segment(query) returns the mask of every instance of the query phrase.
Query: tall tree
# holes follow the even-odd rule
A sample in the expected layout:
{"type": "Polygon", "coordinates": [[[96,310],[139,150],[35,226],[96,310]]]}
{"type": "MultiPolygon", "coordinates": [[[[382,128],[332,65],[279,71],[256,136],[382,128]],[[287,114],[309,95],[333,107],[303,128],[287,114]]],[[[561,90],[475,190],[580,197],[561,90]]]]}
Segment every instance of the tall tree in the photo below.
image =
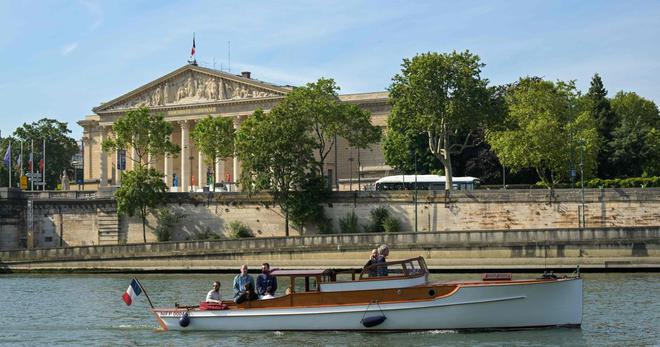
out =
{"type": "Polygon", "coordinates": [[[612,155],[611,146],[609,145],[612,140],[613,132],[617,124],[617,120],[616,115],[612,109],[609,99],[607,97],[607,91],[604,87],[601,77],[596,73],[592,79],[590,88],[585,97],[588,103],[588,107],[596,124],[601,142],[600,149],[598,155],[598,177],[607,178],[611,178],[614,173],[613,169],[609,164],[609,159],[612,155]]]}
{"type": "Polygon", "coordinates": [[[223,117],[212,117],[210,116],[198,122],[192,130],[191,135],[196,147],[205,155],[205,162],[213,168],[213,183],[217,182],[216,164],[219,160],[223,160],[233,155],[234,151],[235,130],[231,119],[223,117]]]}
{"type": "Polygon", "coordinates": [[[488,129],[486,139],[501,163],[514,172],[527,168],[534,168],[543,184],[550,189],[567,177],[573,148],[578,147],[583,152],[584,174],[588,177],[595,169],[599,141],[596,126],[590,112],[575,113],[578,96],[573,82],[568,83],[544,81],[537,78],[523,78],[505,94],[508,111],[503,127],[488,129]]]}
{"type": "Polygon", "coordinates": [[[660,158],[659,146],[660,140],[657,136],[660,132],[660,118],[657,106],[652,102],[632,92],[620,92],[611,100],[612,108],[617,115],[619,122],[612,133],[612,139],[609,144],[611,155],[609,163],[618,177],[638,177],[642,175],[659,175],[660,173],[657,169],[660,158]]]}
{"type": "Polygon", "coordinates": [[[315,153],[318,160],[318,169],[319,175],[324,176],[324,166],[327,157],[330,153],[338,137],[346,138],[350,146],[364,149],[380,140],[381,134],[381,129],[370,123],[371,114],[354,104],[340,102],[338,95],[339,88],[333,79],[322,78],[317,81],[295,89],[289,93],[279,106],[293,117],[307,124],[314,140],[315,153]]]}
{"type": "Polygon", "coordinates": [[[144,167],[150,157],[153,163],[160,156],[167,154],[175,154],[179,152],[180,147],[169,140],[170,135],[172,134],[173,128],[170,122],[165,121],[161,114],[151,113],[149,109],[144,106],[138,109],[129,111],[115,122],[112,127],[113,137],[105,140],[102,144],[103,151],[127,150],[127,158],[131,160],[140,168],[144,167]]]}
{"type": "Polygon", "coordinates": [[[425,53],[403,61],[401,73],[394,76],[393,81],[389,88],[392,111],[388,120],[388,132],[386,141],[391,143],[385,146],[387,163],[394,153],[406,151],[415,146],[409,142],[422,132],[428,139],[429,152],[437,158],[444,168],[447,183],[445,189],[449,190],[453,189],[452,178],[452,155],[461,153],[464,149],[476,145],[474,136],[475,132],[497,116],[493,100],[493,90],[487,87],[488,81],[480,77],[481,69],[484,65],[478,56],[467,51],[459,53],[425,53]],[[398,144],[406,147],[401,148],[398,144]]]}
{"type": "Polygon", "coordinates": [[[39,171],[39,164],[43,154],[43,141],[45,140],[46,153],[45,174],[46,189],[54,189],[59,182],[63,171],[67,171],[70,176],[73,172],[71,162],[72,158],[79,150],[76,140],[67,135],[71,133],[66,122],[60,122],[53,119],[44,118],[36,122],[29,124],[25,123],[20,127],[15,130],[12,146],[12,151],[14,155],[14,164],[17,164],[17,159],[20,154],[20,142],[23,142],[24,148],[22,162],[26,173],[29,159],[31,141],[34,140],[34,146],[33,163],[35,172],[39,171]]]}
{"type": "Polygon", "coordinates": [[[122,184],[115,193],[117,204],[117,209],[119,214],[126,214],[132,217],[137,213],[141,219],[143,232],[143,239],[145,243],[147,242],[146,235],[146,220],[148,213],[148,209],[157,205],[161,200],[162,194],[166,191],[167,187],[163,181],[161,173],[152,168],[139,167],[134,170],[122,173],[122,184]]]}
{"type": "Polygon", "coordinates": [[[172,143],[169,138],[172,132],[172,125],[164,119],[162,115],[151,113],[148,108],[143,107],[136,110],[129,111],[112,125],[113,137],[105,140],[101,145],[104,151],[133,149],[127,152],[127,157],[136,164],[133,170],[121,174],[122,185],[115,193],[119,214],[127,214],[132,217],[137,211],[142,220],[144,242],[146,243],[146,220],[148,208],[154,208],[161,199],[162,194],[166,189],[161,173],[154,169],[146,166],[148,160],[155,161],[159,155],[176,154],[179,150],[179,146],[172,143]]]}
{"type": "MultiPolygon", "coordinates": [[[[281,208],[285,216],[285,234],[289,236],[289,215],[291,211],[291,204],[296,202],[294,198],[297,194],[307,183],[311,172],[316,172],[317,163],[313,158],[314,140],[311,134],[307,123],[298,119],[296,112],[289,112],[289,104],[281,101],[267,116],[262,110],[258,110],[242,124],[236,135],[236,149],[242,164],[242,171],[240,179],[241,185],[246,192],[269,191],[275,201],[281,208]]],[[[314,205],[315,201],[309,201],[308,205],[314,205]]]]}

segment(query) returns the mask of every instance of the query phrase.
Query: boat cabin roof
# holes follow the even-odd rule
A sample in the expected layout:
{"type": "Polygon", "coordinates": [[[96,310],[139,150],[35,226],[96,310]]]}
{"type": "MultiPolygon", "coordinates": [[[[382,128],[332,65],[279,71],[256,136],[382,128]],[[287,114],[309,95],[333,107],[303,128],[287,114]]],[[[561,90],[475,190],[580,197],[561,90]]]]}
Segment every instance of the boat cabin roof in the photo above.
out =
{"type": "Polygon", "coordinates": [[[273,276],[296,276],[294,277],[303,276],[321,276],[331,271],[332,270],[320,269],[301,269],[297,270],[293,269],[292,270],[286,269],[277,269],[273,270],[269,273],[273,276]]]}

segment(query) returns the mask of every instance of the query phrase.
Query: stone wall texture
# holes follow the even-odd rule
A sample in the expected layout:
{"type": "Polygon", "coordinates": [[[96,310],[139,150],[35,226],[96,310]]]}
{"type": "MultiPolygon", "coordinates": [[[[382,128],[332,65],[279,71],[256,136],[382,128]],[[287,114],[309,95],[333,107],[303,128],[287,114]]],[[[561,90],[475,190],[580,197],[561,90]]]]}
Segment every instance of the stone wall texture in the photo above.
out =
{"type": "MultiPolygon", "coordinates": [[[[481,190],[472,192],[458,191],[446,196],[442,191],[398,192],[334,192],[329,201],[323,204],[325,213],[331,222],[333,231],[340,232],[338,220],[352,212],[356,213],[360,224],[367,225],[370,221],[370,211],[381,206],[387,208],[392,216],[401,220],[402,232],[413,232],[417,215],[417,232],[434,232],[472,230],[512,230],[577,228],[582,197],[581,190],[557,190],[553,194],[545,190],[481,190]]],[[[0,192],[0,249],[14,249],[28,246],[36,248],[67,246],[143,243],[142,222],[138,217],[117,216],[112,192],[46,192],[29,194],[6,189],[0,192]],[[26,199],[33,199],[34,226],[30,229],[26,224],[26,199]]],[[[169,193],[161,207],[183,216],[174,227],[172,241],[197,240],[211,237],[226,238],[231,222],[238,221],[248,226],[256,237],[271,237],[284,236],[284,217],[280,208],[265,194],[249,196],[239,193],[210,194],[198,193],[169,193]]],[[[585,228],[660,226],[660,189],[588,189],[584,194],[585,228]]],[[[147,217],[146,230],[147,242],[157,241],[154,231],[159,223],[155,215],[147,217]]],[[[303,232],[292,227],[289,235],[318,235],[318,227],[310,224],[303,232]]]]}

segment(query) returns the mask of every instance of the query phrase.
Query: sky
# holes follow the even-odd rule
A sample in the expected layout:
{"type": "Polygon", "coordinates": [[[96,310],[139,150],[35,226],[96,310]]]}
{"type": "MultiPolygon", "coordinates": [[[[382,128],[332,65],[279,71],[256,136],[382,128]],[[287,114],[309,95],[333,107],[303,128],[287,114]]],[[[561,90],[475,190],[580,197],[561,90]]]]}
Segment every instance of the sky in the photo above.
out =
{"type": "Polygon", "coordinates": [[[79,139],[83,130],[76,122],[91,114],[92,108],[141,86],[186,64],[190,54],[193,32],[196,36],[197,61],[203,66],[232,72],[251,71],[253,78],[281,85],[302,85],[322,77],[335,78],[343,93],[386,91],[393,75],[400,71],[402,60],[424,52],[445,52],[469,50],[480,56],[485,65],[481,75],[495,85],[513,82],[522,76],[540,76],[550,80],[576,80],[578,88],[586,92],[593,74],[599,73],[611,97],[621,90],[634,92],[659,104],[660,95],[660,1],[477,1],[347,1],[219,1],[89,0],[67,1],[24,1],[0,0],[0,129],[4,137],[20,126],[47,117],[68,123],[72,137],[79,139]]]}

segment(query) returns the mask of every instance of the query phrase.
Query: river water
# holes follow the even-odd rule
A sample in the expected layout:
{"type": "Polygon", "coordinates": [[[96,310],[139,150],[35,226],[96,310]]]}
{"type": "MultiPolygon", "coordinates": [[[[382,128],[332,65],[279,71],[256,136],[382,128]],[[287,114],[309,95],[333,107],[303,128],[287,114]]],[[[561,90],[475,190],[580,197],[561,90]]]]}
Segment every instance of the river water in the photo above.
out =
{"type": "MultiPolygon", "coordinates": [[[[473,332],[437,331],[406,333],[370,333],[326,332],[319,333],[285,332],[162,332],[149,312],[146,298],[141,294],[129,308],[120,298],[133,277],[129,274],[90,274],[84,275],[40,274],[0,275],[0,297],[3,303],[0,318],[0,345],[33,346],[45,345],[52,346],[91,345],[116,346],[247,346],[254,345],[283,346],[533,346],[660,346],[660,273],[614,273],[610,274],[584,274],[584,310],[582,329],[561,328],[494,332],[473,332]]],[[[214,279],[221,279],[223,297],[230,298],[232,275],[227,274],[146,274],[138,276],[156,306],[172,306],[174,302],[193,305],[204,298],[214,279]]],[[[432,274],[431,280],[478,278],[476,274],[432,274]]],[[[513,274],[515,279],[534,276],[513,274]]]]}

